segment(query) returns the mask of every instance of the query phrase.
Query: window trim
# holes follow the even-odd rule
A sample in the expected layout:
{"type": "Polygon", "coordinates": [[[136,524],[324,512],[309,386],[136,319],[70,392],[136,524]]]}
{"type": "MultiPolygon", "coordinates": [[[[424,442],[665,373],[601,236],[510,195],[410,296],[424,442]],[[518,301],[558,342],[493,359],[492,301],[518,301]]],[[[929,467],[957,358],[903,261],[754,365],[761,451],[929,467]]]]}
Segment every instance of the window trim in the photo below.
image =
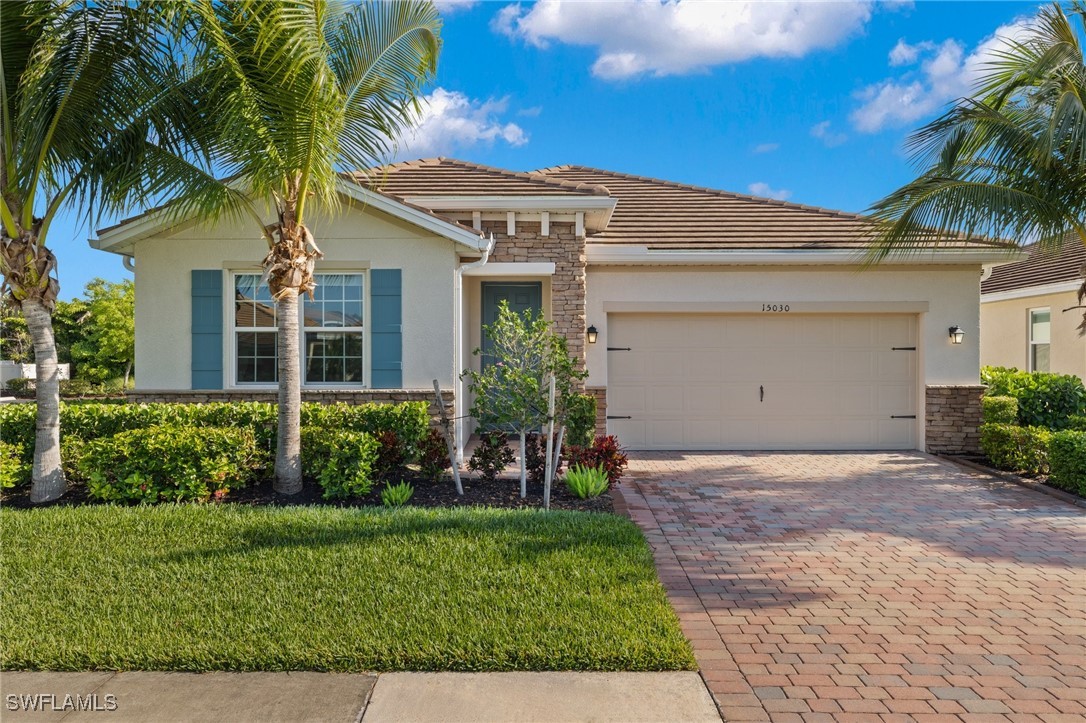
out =
{"type": "MultiPolygon", "coordinates": [[[[322,264],[315,274],[360,274],[363,279],[362,299],[363,303],[363,326],[361,330],[363,337],[362,382],[335,382],[305,383],[306,352],[304,314],[304,299],[299,305],[299,373],[302,391],[330,390],[362,390],[371,388],[371,326],[369,297],[370,278],[368,265],[322,264]]],[[[236,336],[239,328],[235,326],[234,294],[237,275],[262,274],[260,267],[244,266],[232,266],[224,269],[224,291],[223,295],[224,313],[224,389],[238,391],[272,391],[278,388],[278,383],[254,382],[239,382],[237,378],[237,353],[236,336]]],[[[343,327],[343,331],[358,331],[358,327],[343,327]]],[[[332,327],[313,327],[314,331],[332,327]]]]}
{"type": "Polygon", "coordinates": [[[1035,372],[1034,351],[1036,346],[1047,346],[1051,355],[1052,316],[1051,313],[1051,307],[1036,307],[1027,309],[1027,368],[1030,373],[1035,372]],[[1049,342],[1038,342],[1033,339],[1034,323],[1034,313],[1049,313],[1049,342]]]}

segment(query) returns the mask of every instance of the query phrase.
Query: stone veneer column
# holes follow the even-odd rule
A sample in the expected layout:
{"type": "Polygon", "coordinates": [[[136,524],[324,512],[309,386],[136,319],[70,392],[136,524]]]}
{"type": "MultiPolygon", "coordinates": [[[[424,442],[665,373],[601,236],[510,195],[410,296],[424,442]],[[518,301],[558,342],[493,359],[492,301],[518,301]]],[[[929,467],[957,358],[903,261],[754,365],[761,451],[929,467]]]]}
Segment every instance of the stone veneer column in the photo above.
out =
{"type": "Polygon", "coordinates": [[[607,434],[606,414],[607,410],[606,391],[606,387],[588,387],[585,391],[596,398],[596,411],[595,434],[599,437],[607,434]]]}
{"type": "Polygon", "coordinates": [[[930,385],[926,387],[926,450],[933,454],[963,454],[972,455],[981,453],[979,442],[979,427],[982,421],[982,409],[981,400],[986,387],[979,385],[930,385]]]}
{"type": "Polygon", "coordinates": [[[515,236],[508,236],[505,222],[483,222],[483,231],[493,233],[496,243],[490,262],[554,262],[555,272],[551,279],[550,313],[555,330],[566,337],[570,354],[584,363],[586,334],[585,311],[586,266],[585,239],[576,237],[573,223],[551,222],[548,236],[542,237],[540,223],[523,222],[517,219],[515,236]]]}

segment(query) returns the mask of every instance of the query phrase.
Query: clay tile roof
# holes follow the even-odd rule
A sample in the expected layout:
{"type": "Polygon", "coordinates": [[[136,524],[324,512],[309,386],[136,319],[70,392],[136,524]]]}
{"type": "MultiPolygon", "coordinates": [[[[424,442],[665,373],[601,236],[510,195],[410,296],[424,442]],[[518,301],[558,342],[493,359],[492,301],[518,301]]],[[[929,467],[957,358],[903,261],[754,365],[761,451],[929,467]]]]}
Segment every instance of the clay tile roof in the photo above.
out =
{"type": "Polygon", "coordinates": [[[1080,281],[1086,271],[1086,245],[1075,234],[1069,234],[1058,248],[1042,250],[1035,245],[1028,247],[1029,257],[1021,261],[996,267],[989,278],[983,282],[981,288],[982,294],[992,293],[1065,282],[1080,281]]]}
{"type": "Polygon", "coordinates": [[[392,164],[371,169],[354,174],[357,181],[385,194],[400,199],[415,196],[583,196],[588,195],[609,196],[608,190],[597,184],[546,177],[536,174],[517,172],[469,162],[439,157],[392,164]]]}
{"type": "MultiPolygon", "coordinates": [[[[605,185],[618,202],[606,230],[591,237],[593,243],[642,244],[659,248],[864,248],[869,241],[870,223],[861,215],[657,179],[574,165],[562,165],[535,171],[540,176],[576,183],[605,185]]],[[[961,242],[961,246],[974,246],[978,243],[961,242]]]]}

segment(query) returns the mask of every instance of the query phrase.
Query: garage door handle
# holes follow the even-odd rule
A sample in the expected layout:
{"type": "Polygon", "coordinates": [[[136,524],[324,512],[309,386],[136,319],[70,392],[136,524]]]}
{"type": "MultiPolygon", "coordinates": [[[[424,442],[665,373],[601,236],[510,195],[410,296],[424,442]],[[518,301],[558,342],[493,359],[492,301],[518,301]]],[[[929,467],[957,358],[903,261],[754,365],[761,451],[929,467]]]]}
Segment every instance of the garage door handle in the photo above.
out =
{"type": "Polygon", "coordinates": [[[760,402],[764,402],[764,386],[759,385],[761,386],[759,387],[760,393],[760,402]]]}
{"type": "Polygon", "coordinates": [[[607,347],[607,351],[629,351],[632,349],[629,347],[607,347]]]}
{"type": "Polygon", "coordinates": [[[915,414],[911,415],[890,415],[890,419],[915,419],[917,418],[915,414]]]}
{"type": "Polygon", "coordinates": [[[615,416],[609,415],[605,418],[609,420],[620,419],[632,419],[632,417],[630,416],[615,416]]]}

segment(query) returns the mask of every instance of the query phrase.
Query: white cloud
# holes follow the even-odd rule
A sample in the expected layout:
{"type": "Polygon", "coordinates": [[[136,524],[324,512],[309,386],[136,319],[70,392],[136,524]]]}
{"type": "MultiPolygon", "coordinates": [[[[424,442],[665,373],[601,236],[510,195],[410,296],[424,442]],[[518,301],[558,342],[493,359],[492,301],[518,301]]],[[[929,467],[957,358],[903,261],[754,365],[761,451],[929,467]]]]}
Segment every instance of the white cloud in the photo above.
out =
{"type": "Polygon", "coordinates": [[[810,135],[815,138],[820,140],[826,147],[835,147],[844,143],[847,139],[848,135],[836,131],[831,128],[831,121],[826,120],[814,125],[810,130],[810,135]]]}
{"type": "Polygon", "coordinates": [[[526,9],[519,4],[504,6],[490,23],[494,30],[541,48],[555,42],[595,47],[599,51],[591,72],[604,79],[620,79],[645,74],[660,76],[685,74],[757,57],[800,57],[814,50],[832,47],[862,28],[872,14],[872,2],[707,2],[703,0],[635,0],[584,2],[573,0],[540,0],[526,9]]]}
{"type": "Polygon", "coordinates": [[[396,158],[449,155],[474,145],[500,142],[516,147],[528,143],[528,135],[519,125],[505,121],[500,117],[508,111],[508,98],[480,101],[471,99],[463,93],[438,88],[421,100],[422,107],[417,125],[398,141],[396,158]]]}
{"type": "Polygon", "coordinates": [[[999,28],[988,38],[967,54],[961,43],[951,38],[939,43],[928,41],[910,44],[901,39],[889,53],[889,64],[893,67],[919,65],[897,77],[884,80],[861,89],[856,95],[861,104],[851,115],[852,124],[861,132],[876,132],[888,127],[912,124],[937,112],[947,104],[969,94],[986,69],[986,64],[993,59],[993,52],[1004,45],[1005,39],[1021,37],[1029,22],[1020,20],[999,28]]]}
{"type": "Polygon", "coordinates": [[[434,4],[440,13],[449,14],[462,10],[470,9],[477,4],[477,0],[434,0],[434,4]]]}
{"type": "Polygon", "coordinates": [[[913,45],[907,43],[904,39],[900,39],[895,47],[890,51],[889,58],[889,63],[892,67],[915,64],[921,52],[926,52],[934,49],[935,44],[930,41],[926,41],[913,45]]]}
{"type": "Polygon", "coordinates": [[[756,196],[778,200],[786,200],[791,197],[792,193],[789,189],[774,189],[768,184],[764,182],[757,182],[749,184],[748,189],[749,193],[756,196]]]}
{"type": "Polygon", "coordinates": [[[766,143],[762,143],[755,146],[751,151],[755,154],[764,154],[774,152],[780,148],[780,144],[775,142],[770,142],[766,143]]]}

